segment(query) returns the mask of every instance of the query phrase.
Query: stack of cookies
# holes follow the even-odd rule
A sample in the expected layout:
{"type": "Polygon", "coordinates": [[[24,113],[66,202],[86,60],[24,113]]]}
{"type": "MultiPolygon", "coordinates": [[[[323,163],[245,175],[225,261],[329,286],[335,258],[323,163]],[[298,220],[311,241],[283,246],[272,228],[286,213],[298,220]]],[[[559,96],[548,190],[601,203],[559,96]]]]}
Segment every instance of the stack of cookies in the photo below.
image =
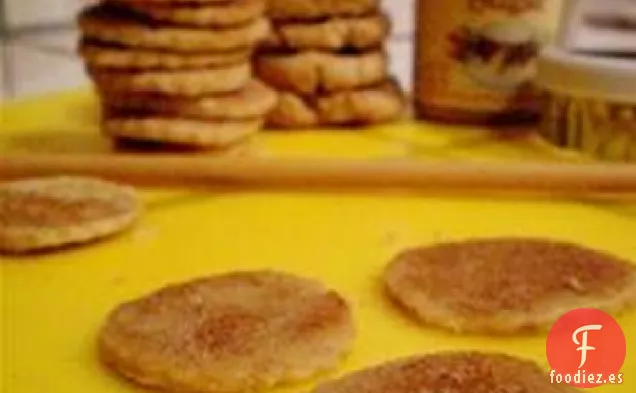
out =
{"type": "Polygon", "coordinates": [[[270,24],[265,15],[266,0],[104,0],[98,4],[87,8],[78,19],[83,35],[80,50],[102,102],[104,132],[112,138],[200,148],[224,148],[238,144],[261,129],[266,115],[277,103],[276,93],[253,77],[251,59],[255,47],[270,34],[270,24]]]}
{"type": "Polygon", "coordinates": [[[268,125],[277,128],[303,128],[321,126],[367,125],[391,121],[402,117],[406,107],[403,93],[393,77],[389,73],[388,59],[385,49],[385,43],[390,33],[391,27],[388,17],[382,12],[379,0],[269,0],[268,12],[272,25],[272,31],[255,56],[255,72],[259,78],[280,92],[278,104],[267,118],[268,125]]]}

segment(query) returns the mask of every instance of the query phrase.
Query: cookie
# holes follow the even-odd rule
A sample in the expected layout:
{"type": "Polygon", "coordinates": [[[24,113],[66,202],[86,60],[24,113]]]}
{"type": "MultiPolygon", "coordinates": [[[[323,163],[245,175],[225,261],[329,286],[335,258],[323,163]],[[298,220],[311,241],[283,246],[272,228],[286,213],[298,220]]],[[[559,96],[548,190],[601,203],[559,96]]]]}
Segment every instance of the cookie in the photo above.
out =
{"type": "Polygon", "coordinates": [[[390,81],[377,86],[356,90],[345,91],[328,95],[304,98],[292,93],[281,93],[277,107],[269,113],[267,120],[268,125],[275,128],[301,128],[323,126],[367,125],[384,123],[400,119],[405,113],[405,98],[397,83],[390,81]]]}
{"type": "Polygon", "coordinates": [[[617,313],[636,301],[636,267],[627,261],[603,252],[568,243],[534,239],[503,238],[447,243],[408,251],[398,256],[387,268],[384,278],[389,295],[399,304],[423,322],[460,332],[502,334],[549,329],[556,320],[574,308],[595,308],[617,313]]]}
{"type": "Polygon", "coordinates": [[[122,2],[126,7],[157,22],[168,22],[176,25],[200,27],[226,27],[237,26],[248,23],[263,16],[266,10],[265,0],[234,0],[227,2],[218,2],[183,4],[155,1],[138,0],[122,2]]]}
{"type": "Polygon", "coordinates": [[[322,93],[330,93],[343,90],[349,90],[369,86],[380,83],[387,78],[388,68],[388,60],[386,54],[382,51],[372,51],[367,53],[357,54],[332,53],[312,51],[289,54],[275,54],[271,53],[258,55],[255,60],[255,73],[264,81],[278,90],[291,92],[303,95],[316,95],[322,93]]]}
{"type": "Polygon", "coordinates": [[[267,40],[263,42],[262,46],[267,49],[322,50],[337,51],[347,49],[354,49],[358,50],[381,47],[383,43],[389,36],[391,29],[391,25],[387,16],[383,14],[376,14],[372,15],[349,18],[337,17],[315,22],[306,22],[276,23],[272,28],[272,32],[267,40]]]}
{"type": "Polygon", "coordinates": [[[325,383],[315,389],[312,393],[409,393],[413,392],[476,393],[577,393],[577,389],[565,384],[553,384],[549,374],[532,361],[498,353],[458,352],[442,352],[436,354],[397,360],[353,373],[337,380],[325,383]]]}
{"type": "Polygon", "coordinates": [[[166,94],[192,97],[208,94],[225,93],[239,90],[247,85],[252,78],[250,64],[244,63],[223,68],[216,68],[185,70],[156,70],[133,72],[125,70],[99,69],[89,69],[89,73],[100,91],[128,93],[135,92],[166,94]]]}
{"type": "Polygon", "coordinates": [[[274,20],[290,21],[299,20],[305,21],[337,16],[361,16],[366,14],[377,13],[380,7],[380,0],[269,0],[268,5],[268,15],[274,20]]]}
{"type": "Polygon", "coordinates": [[[234,51],[202,53],[175,53],[152,50],[146,50],[138,48],[132,49],[98,43],[82,42],[78,51],[88,66],[92,68],[138,70],[177,70],[203,68],[220,67],[239,64],[248,62],[251,56],[252,49],[239,49],[234,51]]]}
{"type": "Polygon", "coordinates": [[[101,4],[89,8],[79,16],[79,23],[82,33],[86,38],[136,48],[163,50],[173,52],[220,52],[252,47],[267,37],[270,31],[270,24],[266,18],[259,18],[247,24],[235,27],[222,29],[209,29],[168,26],[162,27],[139,18],[114,6],[101,4]]]}
{"type": "Polygon", "coordinates": [[[137,111],[147,115],[154,114],[160,114],[192,119],[222,119],[237,120],[263,117],[273,109],[277,102],[277,95],[273,90],[256,80],[252,80],[241,90],[221,95],[205,96],[195,98],[179,97],[151,94],[112,93],[106,92],[101,93],[103,102],[111,108],[137,111]]]}
{"type": "Polygon", "coordinates": [[[195,148],[224,148],[242,141],[261,130],[263,123],[263,119],[225,120],[207,121],[157,115],[151,116],[130,116],[106,114],[103,120],[102,130],[105,134],[112,137],[144,141],[152,141],[195,148]]]}
{"type": "Polygon", "coordinates": [[[349,307],[343,298],[314,281],[285,274],[272,272],[237,272],[168,287],[141,299],[122,305],[110,314],[99,336],[99,347],[102,360],[106,365],[130,379],[142,385],[169,391],[203,393],[255,391],[281,384],[299,381],[335,367],[352,346],[354,335],[353,319],[349,307]]]}
{"type": "Polygon", "coordinates": [[[58,177],[54,178],[33,179],[0,184],[0,253],[17,254],[44,251],[93,241],[114,235],[125,230],[135,222],[140,212],[140,203],[134,191],[130,188],[99,180],[79,177],[58,177]]]}

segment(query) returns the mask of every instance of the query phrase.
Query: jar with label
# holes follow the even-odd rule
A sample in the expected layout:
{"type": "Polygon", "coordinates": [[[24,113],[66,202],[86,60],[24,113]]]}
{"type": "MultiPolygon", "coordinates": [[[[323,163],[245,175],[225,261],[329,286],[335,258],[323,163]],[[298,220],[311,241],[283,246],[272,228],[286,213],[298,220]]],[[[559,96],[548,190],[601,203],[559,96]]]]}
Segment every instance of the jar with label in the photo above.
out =
{"type": "Polygon", "coordinates": [[[536,119],[540,100],[532,82],[536,73],[536,60],[542,46],[554,39],[558,27],[562,2],[558,0],[418,0],[414,98],[417,117],[456,123],[513,123],[536,119]]]}

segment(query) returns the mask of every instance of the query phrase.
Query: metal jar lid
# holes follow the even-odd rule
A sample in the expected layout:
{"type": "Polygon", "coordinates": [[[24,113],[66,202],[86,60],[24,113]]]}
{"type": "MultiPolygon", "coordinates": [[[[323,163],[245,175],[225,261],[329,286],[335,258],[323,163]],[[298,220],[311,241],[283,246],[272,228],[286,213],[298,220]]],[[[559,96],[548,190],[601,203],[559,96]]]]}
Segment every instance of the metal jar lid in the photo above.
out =
{"type": "Polygon", "coordinates": [[[540,88],[569,96],[584,98],[589,98],[620,103],[632,104],[636,105],[636,59],[605,57],[573,53],[554,47],[548,47],[543,50],[538,61],[538,73],[535,81],[540,88]]]}

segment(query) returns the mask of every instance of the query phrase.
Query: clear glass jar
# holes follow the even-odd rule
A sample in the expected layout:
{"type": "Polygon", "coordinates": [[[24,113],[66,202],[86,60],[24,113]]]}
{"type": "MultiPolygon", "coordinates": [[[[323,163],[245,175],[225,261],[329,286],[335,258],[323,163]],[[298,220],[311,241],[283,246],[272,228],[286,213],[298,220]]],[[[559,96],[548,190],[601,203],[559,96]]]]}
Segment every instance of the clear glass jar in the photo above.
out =
{"type": "Polygon", "coordinates": [[[582,152],[599,159],[622,162],[636,162],[636,60],[575,54],[556,48],[549,48],[543,52],[539,59],[537,82],[544,92],[540,133],[546,140],[556,146],[582,152]]]}

